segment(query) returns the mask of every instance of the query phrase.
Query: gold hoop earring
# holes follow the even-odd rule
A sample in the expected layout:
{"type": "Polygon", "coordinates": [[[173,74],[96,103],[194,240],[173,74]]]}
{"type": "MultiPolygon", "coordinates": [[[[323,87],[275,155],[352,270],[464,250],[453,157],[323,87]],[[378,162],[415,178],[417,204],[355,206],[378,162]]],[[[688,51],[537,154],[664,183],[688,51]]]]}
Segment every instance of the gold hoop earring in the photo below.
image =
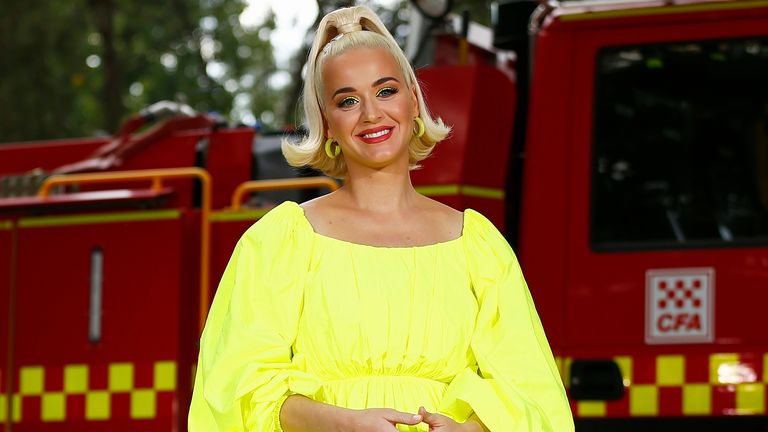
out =
{"type": "Polygon", "coordinates": [[[416,123],[416,127],[414,129],[414,134],[417,138],[421,138],[425,133],[425,125],[423,121],[420,117],[416,117],[415,116],[414,121],[416,123]]]}
{"type": "Polygon", "coordinates": [[[328,157],[332,159],[333,159],[339,155],[341,151],[340,147],[337,142],[337,145],[334,151],[331,150],[331,146],[333,142],[333,138],[328,138],[325,142],[325,151],[328,157]]]}

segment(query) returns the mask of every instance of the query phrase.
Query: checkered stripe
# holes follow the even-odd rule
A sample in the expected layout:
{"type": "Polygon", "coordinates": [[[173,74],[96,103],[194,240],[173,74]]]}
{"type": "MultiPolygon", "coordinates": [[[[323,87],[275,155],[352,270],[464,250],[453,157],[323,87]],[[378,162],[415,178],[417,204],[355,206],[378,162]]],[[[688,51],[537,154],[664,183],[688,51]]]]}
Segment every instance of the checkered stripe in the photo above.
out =
{"type": "MultiPolygon", "coordinates": [[[[53,367],[35,365],[21,366],[15,379],[9,414],[6,391],[0,395],[0,422],[5,422],[10,414],[12,422],[60,422],[70,420],[103,421],[119,418],[140,419],[152,419],[172,416],[171,410],[177,385],[177,367],[175,361],[159,361],[150,363],[114,363],[99,365],[75,364],[53,367]]],[[[0,383],[4,382],[3,371],[0,371],[0,383]]]]}
{"type": "MultiPolygon", "coordinates": [[[[689,356],[672,354],[653,356],[618,356],[614,358],[622,372],[625,388],[625,397],[616,401],[571,401],[574,414],[579,417],[638,417],[736,415],[763,415],[768,413],[768,354],[743,353],[715,353],[710,355],[689,356]]],[[[569,384],[570,357],[557,360],[564,382],[569,384]]]]}

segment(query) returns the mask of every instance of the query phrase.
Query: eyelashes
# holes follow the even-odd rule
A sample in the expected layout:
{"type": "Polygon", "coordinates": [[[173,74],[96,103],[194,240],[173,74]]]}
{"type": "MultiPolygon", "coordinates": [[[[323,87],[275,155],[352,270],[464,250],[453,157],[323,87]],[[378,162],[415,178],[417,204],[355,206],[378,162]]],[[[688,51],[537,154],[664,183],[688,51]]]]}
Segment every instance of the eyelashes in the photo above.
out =
{"type": "Polygon", "coordinates": [[[377,92],[377,96],[390,96],[396,94],[399,90],[393,87],[384,87],[377,92]]]}
{"type": "Polygon", "coordinates": [[[358,102],[360,101],[357,98],[353,97],[345,97],[345,98],[338,102],[337,107],[340,108],[347,108],[352,106],[358,102]]]}
{"type": "MultiPolygon", "coordinates": [[[[351,96],[348,96],[339,101],[336,105],[339,108],[349,108],[360,102],[359,98],[351,96]]],[[[377,97],[388,97],[394,95],[400,91],[394,87],[385,87],[378,90],[376,94],[377,97]]]]}

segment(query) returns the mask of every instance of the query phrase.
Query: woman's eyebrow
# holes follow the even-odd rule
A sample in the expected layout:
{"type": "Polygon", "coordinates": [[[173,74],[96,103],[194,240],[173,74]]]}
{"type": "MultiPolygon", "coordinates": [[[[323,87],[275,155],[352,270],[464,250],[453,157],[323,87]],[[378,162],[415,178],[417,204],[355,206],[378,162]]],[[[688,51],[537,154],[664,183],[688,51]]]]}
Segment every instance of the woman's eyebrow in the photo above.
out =
{"type": "Polygon", "coordinates": [[[344,87],[336,90],[332,96],[332,98],[333,98],[337,97],[335,96],[341,93],[351,93],[356,91],[354,88],[350,87],[344,87]]]}
{"type": "Polygon", "coordinates": [[[377,80],[372,84],[372,87],[375,87],[380,85],[386,82],[390,81],[394,81],[398,83],[400,82],[396,79],[396,78],[388,76],[389,77],[384,77],[377,80]]]}
{"type": "MultiPolygon", "coordinates": [[[[394,81],[400,83],[396,78],[387,76],[389,77],[383,77],[375,81],[370,87],[375,87],[380,85],[389,81],[394,81]]],[[[351,93],[356,91],[356,89],[349,87],[338,88],[333,94],[331,98],[335,98],[338,94],[343,93],[351,93]]]]}

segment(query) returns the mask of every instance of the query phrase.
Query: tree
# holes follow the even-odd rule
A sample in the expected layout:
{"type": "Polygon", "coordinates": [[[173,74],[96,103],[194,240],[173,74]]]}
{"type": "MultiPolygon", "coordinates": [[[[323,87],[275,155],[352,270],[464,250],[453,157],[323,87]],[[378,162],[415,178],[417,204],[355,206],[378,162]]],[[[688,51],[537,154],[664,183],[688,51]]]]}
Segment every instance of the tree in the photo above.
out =
{"type": "Polygon", "coordinates": [[[30,7],[29,2],[21,0],[5,0],[0,18],[0,50],[3,54],[0,62],[0,141],[70,136],[79,133],[83,128],[94,129],[101,123],[101,115],[95,98],[79,98],[84,89],[98,88],[100,77],[94,76],[86,65],[85,60],[89,53],[88,36],[89,20],[82,12],[85,8],[84,0],[74,0],[66,2],[36,2],[35,7],[30,7]],[[83,110],[94,112],[87,119],[80,116],[83,110]]]}
{"type": "Polygon", "coordinates": [[[80,136],[114,132],[124,117],[153,102],[164,99],[180,99],[201,111],[216,111],[229,118],[238,99],[252,101],[257,106],[272,106],[281,96],[264,84],[276,69],[271,46],[263,34],[274,28],[274,19],[270,16],[257,28],[246,30],[237,19],[246,5],[244,0],[173,0],[167,3],[148,0],[74,0],[66,2],[39,2],[33,7],[20,0],[5,0],[0,21],[3,36],[0,45],[4,56],[0,64],[0,113],[0,142],[80,136]]]}
{"type": "MultiPolygon", "coordinates": [[[[172,0],[165,2],[150,0],[73,0],[62,2],[3,0],[3,12],[0,16],[0,93],[0,142],[46,139],[112,133],[126,116],[153,102],[170,99],[186,102],[199,111],[216,111],[233,122],[255,123],[258,118],[267,130],[300,123],[299,98],[303,83],[302,71],[309,49],[308,43],[295,54],[287,71],[278,71],[269,37],[275,26],[274,16],[270,15],[254,28],[245,28],[239,20],[248,0],[172,0]],[[274,89],[268,82],[275,73],[290,73],[289,86],[274,89]]],[[[305,40],[309,41],[322,16],[333,9],[354,4],[366,4],[376,11],[401,44],[407,32],[407,0],[389,1],[384,6],[377,0],[316,0],[319,13],[305,40]]],[[[490,19],[489,0],[455,0],[453,13],[469,6],[472,19],[487,24],[490,19]]]]}

